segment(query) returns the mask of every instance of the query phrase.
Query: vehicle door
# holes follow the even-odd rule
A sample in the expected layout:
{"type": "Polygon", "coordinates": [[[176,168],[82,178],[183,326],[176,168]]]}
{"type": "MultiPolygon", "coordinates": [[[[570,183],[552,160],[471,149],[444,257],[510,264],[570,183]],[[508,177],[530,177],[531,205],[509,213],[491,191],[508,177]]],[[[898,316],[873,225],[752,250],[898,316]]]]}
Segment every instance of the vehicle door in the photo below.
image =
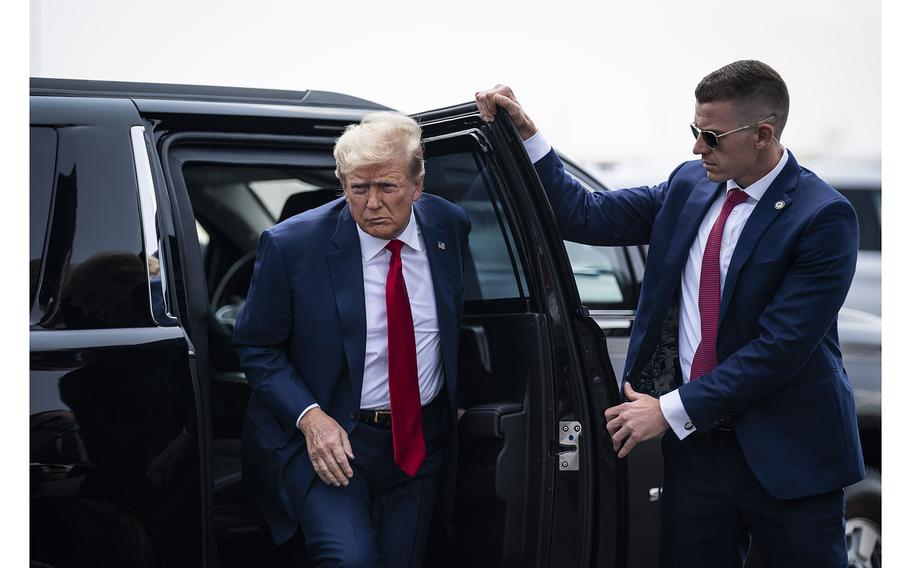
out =
{"type": "MultiPolygon", "coordinates": [[[[619,400],[601,329],[581,309],[571,270],[544,195],[509,122],[486,125],[472,105],[418,116],[424,128],[427,163],[426,189],[464,207],[473,223],[466,274],[464,316],[460,353],[461,406],[459,487],[449,543],[431,543],[428,553],[436,562],[453,564],[552,566],[579,565],[625,566],[624,471],[618,464],[602,424],[602,409],[619,400]]],[[[338,196],[331,145],[346,123],[357,121],[369,108],[346,112],[283,108],[231,107],[236,116],[206,116],[204,103],[137,100],[154,140],[173,208],[177,239],[175,255],[187,289],[186,316],[189,332],[200,353],[207,347],[208,373],[203,399],[210,431],[205,443],[208,475],[206,501],[222,566],[286,562],[284,551],[276,550],[243,486],[239,465],[240,427],[250,389],[229,347],[230,329],[248,290],[259,232],[273,224],[338,196]],[[249,120],[246,113],[262,112],[249,120]]]]}
{"type": "MultiPolygon", "coordinates": [[[[581,300],[607,337],[607,346],[616,376],[622,377],[646,259],[646,246],[597,246],[565,241],[581,300]]],[[[660,438],[641,442],[625,460],[628,473],[628,565],[639,567],[658,566],[659,548],[653,544],[659,541],[660,501],[663,478],[663,463],[660,438]]],[[[610,191],[598,179],[565,156],[560,155],[567,173],[577,180],[587,191],[610,191]]]]}
{"type": "Polygon", "coordinates": [[[618,390],[601,329],[582,306],[567,254],[545,195],[508,116],[503,112],[492,125],[484,122],[472,104],[416,115],[425,135],[426,190],[461,206],[473,222],[465,271],[464,313],[460,351],[459,406],[464,410],[459,422],[459,469],[450,559],[452,565],[478,564],[500,566],[625,566],[627,528],[624,467],[616,458],[603,423],[603,409],[618,402],[618,390]]]}
{"type": "Polygon", "coordinates": [[[31,96],[30,293],[30,512],[31,560],[46,566],[201,566],[206,562],[202,545],[204,530],[201,513],[198,390],[194,352],[178,319],[165,227],[157,211],[158,197],[151,175],[146,136],[135,107],[126,99],[49,96],[31,96]]]}

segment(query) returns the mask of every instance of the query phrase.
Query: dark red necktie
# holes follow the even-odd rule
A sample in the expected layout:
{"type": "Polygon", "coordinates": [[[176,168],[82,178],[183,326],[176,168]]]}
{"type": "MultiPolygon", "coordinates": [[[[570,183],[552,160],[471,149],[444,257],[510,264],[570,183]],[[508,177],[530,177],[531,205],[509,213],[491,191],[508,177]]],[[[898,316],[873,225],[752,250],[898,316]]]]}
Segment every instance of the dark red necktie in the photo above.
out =
{"type": "Polygon", "coordinates": [[[714,369],[717,365],[716,347],[721,293],[720,251],[725,223],[733,209],[747,199],[748,194],[737,188],[729,191],[721,211],[710,232],[702,260],[699,287],[699,306],[701,325],[701,340],[693,358],[690,374],[690,380],[695,380],[714,369]]]}
{"type": "Polygon", "coordinates": [[[425,458],[425,445],[422,428],[421,404],[419,391],[414,327],[408,295],[402,271],[401,250],[403,243],[398,240],[392,240],[386,246],[391,255],[386,287],[386,304],[387,310],[389,389],[391,408],[394,461],[408,476],[415,476],[425,458]]]}

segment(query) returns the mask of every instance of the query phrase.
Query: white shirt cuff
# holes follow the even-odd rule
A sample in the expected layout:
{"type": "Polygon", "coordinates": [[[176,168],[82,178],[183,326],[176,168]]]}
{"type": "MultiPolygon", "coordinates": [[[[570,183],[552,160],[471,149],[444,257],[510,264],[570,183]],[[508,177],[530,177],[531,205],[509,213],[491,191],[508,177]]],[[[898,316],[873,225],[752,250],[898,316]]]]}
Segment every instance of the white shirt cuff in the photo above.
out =
{"type": "Polygon", "coordinates": [[[681,400],[678,390],[674,390],[666,394],[662,395],[659,399],[661,410],[670,427],[679,439],[681,440],[697,430],[686,411],[681,400]]]}
{"type": "Polygon", "coordinates": [[[524,147],[532,164],[535,163],[544,157],[550,151],[552,147],[543,137],[539,129],[535,134],[523,142],[524,147]]]}
{"type": "Polygon", "coordinates": [[[299,428],[300,421],[303,416],[312,409],[315,408],[319,407],[319,403],[313,403],[304,409],[302,413],[298,416],[297,420],[295,423],[295,428],[299,428]]]}

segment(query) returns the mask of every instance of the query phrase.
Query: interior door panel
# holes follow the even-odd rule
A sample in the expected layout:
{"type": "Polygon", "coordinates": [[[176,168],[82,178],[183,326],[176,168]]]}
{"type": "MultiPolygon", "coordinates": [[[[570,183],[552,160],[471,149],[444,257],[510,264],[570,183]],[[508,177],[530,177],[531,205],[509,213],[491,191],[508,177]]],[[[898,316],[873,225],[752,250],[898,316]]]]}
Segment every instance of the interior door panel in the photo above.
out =
{"type": "Polygon", "coordinates": [[[459,407],[465,410],[459,421],[459,460],[452,547],[454,565],[477,564],[504,566],[525,564],[530,525],[526,520],[540,517],[546,500],[529,494],[529,487],[539,487],[545,472],[542,458],[546,450],[537,438],[530,439],[529,422],[539,422],[543,404],[540,387],[549,382],[549,342],[545,318],[537,313],[470,315],[464,316],[459,365],[459,407]]]}

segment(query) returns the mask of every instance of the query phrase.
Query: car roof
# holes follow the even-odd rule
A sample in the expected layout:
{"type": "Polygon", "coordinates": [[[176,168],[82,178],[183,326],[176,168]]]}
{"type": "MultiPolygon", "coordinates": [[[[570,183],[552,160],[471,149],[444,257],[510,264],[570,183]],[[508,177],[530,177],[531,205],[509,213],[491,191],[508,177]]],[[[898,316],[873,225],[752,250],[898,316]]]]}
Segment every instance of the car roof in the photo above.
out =
{"type": "Polygon", "coordinates": [[[236,103],[306,107],[323,107],[365,110],[391,110],[389,107],[364,99],[336,92],[313,90],[295,91],[287,90],[199,85],[69,79],[32,77],[30,81],[30,94],[38,96],[106,97],[154,100],[188,101],[218,103],[236,103]]]}
{"type": "Polygon", "coordinates": [[[846,190],[881,190],[881,160],[853,158],[808,158],[800,162],[804,167],[814,172],[817,176],[837,189],[846,190]]]}

